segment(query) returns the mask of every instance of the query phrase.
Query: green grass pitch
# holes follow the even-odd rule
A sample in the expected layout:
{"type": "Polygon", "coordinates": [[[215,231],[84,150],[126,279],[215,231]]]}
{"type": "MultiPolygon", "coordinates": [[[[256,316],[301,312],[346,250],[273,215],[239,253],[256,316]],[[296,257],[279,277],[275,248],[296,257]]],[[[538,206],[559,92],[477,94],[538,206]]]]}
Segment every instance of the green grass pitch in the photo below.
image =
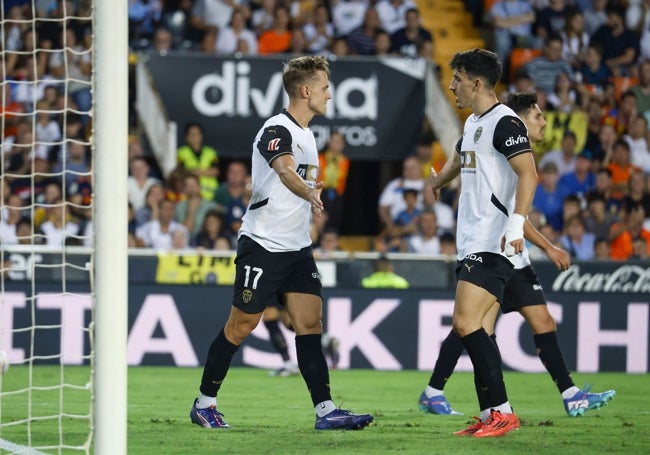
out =
{"type": "MultiPolygon", "coordinates": [[[[548,375],[505,372],[505,378],[511,402],[522,421],[521,429],[502,438],[480,439],[453,437],[451,433],[464,427],[477,412],[472,377],[469,373],[455,374],[448,383],[446,394],[455,409],[464,412],[464,416],[426,415],[417,410],[417,400],[429,377],[428,372],[355,370],[331,372],[331,381],[334,402],[344,408],[375,415],[375,423],[364,431],[318,432],[313,429],[314,414],[302,377],[269,377],[266,370],[246,368],[232,368],[220,392],[219,408],[232,428],[227,430],[209,430],[190,424],[188,413],[197,390],[202,370],[190,368],[139,367],[129,369],[128,438],[128,453],[133,455],[211,453],[238,454],[318,454],[325,453],[358,454],[366,453],[437,454],[493,453],[506,454],[538,453],[553,454],[650,454],[650,375],[611,373],[573,375],[578,387],[585,382],[595,383],[594,391],[616,388],[617,395],[607,407],[589,412],[582,418],[570,418],[565,414],[560,396],[548,375]]],[[[68,417],[59,420],[36,421],[31,424],[32,446],[58,445],[58,426],[63,426],[63,443],[80,444],[87,435],[87,423],[68,417]]],[[[87,413],[89,391],[67,390],[62,391],[33,391],[33,416],[47,415],[63,401],[63,411],[72,414],[87,413]]],[[[4,423],[27,417],[26,395],[5,395],[2,400],[1,417],[4,423]]],[[[26,367],[12,367],[2,379],[4,392],[17,389],[28,383],[26,367]]],[[[58,384],[61,372],[59,367],[36,367],[32,384],[39,386],[58,384]]],[[[0,438],[18,444],[27,444],[26,425],[4,427],[0,433],[0,438]]],[[[88,369],[81,367],[65,367],[64,372],[66,382],[83,385],[88,377],[88,369]]],[[[55,450],[41,449],[46,453],[59,453],[55,450]]],[[[60,453],[79,453],[65,450],[60,453]]]]}

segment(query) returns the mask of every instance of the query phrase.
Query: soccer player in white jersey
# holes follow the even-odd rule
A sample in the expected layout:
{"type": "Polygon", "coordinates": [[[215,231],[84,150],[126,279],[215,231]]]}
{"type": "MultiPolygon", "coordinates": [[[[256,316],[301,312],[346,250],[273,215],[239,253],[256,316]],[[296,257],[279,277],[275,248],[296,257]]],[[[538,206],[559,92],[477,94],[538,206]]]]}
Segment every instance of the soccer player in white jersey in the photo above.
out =
{"type": "Polygon", "coordinates": [[[459,108],[471,107],[472,113],[465,122],[463,136],[458,142],[455,156],[448,161],[438,175],[432,174],[429,181],[436,197],[440,188],[461,174],[461,191],[459,200],[457,230],[458,265],[456,270],[457,284],[452,326],[471,358],[476,379],[486,395],[490,416],[486,424],[471,435],[478,438],[500,436],[519,428],[520,424],[509,403],[503,376],[500,354],[496,346],[482,326],[483,319],[495,302],[502,300],[505,284],[513,272],[513,264],[509,258],[522,252],[524,248],[523,225],[531,206],[537,182],[536,168],[525,126],[511,109],[499,103],[494,91],[501,74],[502,66],[496,54],[480,48],[455,54],[450,63],[454,75],[449,87],[456,97],[456,103],[459,108]],[[502,250],[502,240],[505,236],[505,254],[502,250]]]}
{"type": "MultiPolygon", "coordinates": [[[[503,313],[518,311],[525,319],[532,329],[537,353],[557,387],[563,399],[565,410],[572,417],[582,415],[587,411],[601,407],[614,397],[615,391],[611,390],[600,393],[591,393],[587,390],[580,390],[572,380],[557,339],[555,321],[549,312],[541,284],[532,267],[526,249],[518,256],[514,256],[515,272],[506,284],[503,300],[499,303],[503,313]]],[[[453,410],[443,393],[444,386],[451,375],[464,348],[458,337],[452,329],[441,345],[439,354],[428,385],[422,393],[419,400],[419,408],[427,413],[440,414],[460,414],[453,410]]],[[[506,103],[524,122],[531,142],[539,142],[543,140],[546,121],[537,103],[537,95],[533,93],[516,93],[510,95],[506,103]]],[[[551,243],[527,220],[524,226],[524,233],[526,238],[545,252],[550,260],[561,270],[566,270],[570,265],[571,260],[567,252],[551,243]]],[[[481,416],[470,430],[463,432],[468,435],[482,427],[489,417],[490,409],[483,406],[485,396],[481,389],[476,389],[481,405],[481,416]]],[[[494,327],[499,308],[499,304],[495,303],[483,320],[483,326],[495,343],[494,327]]]]}
{"type": "Polygon", "coordinates": [[[356,415],[336,407],[331,399],[328,368],[321,346],[322,326],[321,322],[322,312],[321,282],[313,255],[309,233],[311,215],[320,216],[324,206],[320,199],[323,183],[317,181],[319,160],[315,138],[308,126],[314,115],[324,115],[331,96],[329,85],[329,65],[323,56],[302,56],[287,61],[283,73],[283,85],[289,97],[289,106],[285,111],[268,119],[255,137],[252,154],[252,177],[253,193],[239,232],[233,302],[228,320],[209,348],[200,386],[200,393],[190,411],[191,422],[207,428],[229,428],[217,408],[217,394],[226,375],[233,356],[243,341],[258,324],[265,308],[281,299],[289,314],[296,334],[295,340],[299,368],[309,390],[316,414],[315,429],[320,430],[354,430],[364,428],[372,422],[373,416],[369,414],[356,415]]]}

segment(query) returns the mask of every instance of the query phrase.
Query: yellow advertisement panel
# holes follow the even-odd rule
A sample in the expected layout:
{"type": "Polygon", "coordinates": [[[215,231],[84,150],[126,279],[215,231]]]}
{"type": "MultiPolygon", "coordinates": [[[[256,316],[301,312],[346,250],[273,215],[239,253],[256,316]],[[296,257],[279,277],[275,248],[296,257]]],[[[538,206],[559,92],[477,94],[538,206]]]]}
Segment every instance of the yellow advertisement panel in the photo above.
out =
{"type": "Polygon", "coordinates": [[[156,275],[156,282],[164,284],[205,284],[230,285],[234,283],[235,275],[235,255],[224,257],[220,257],[204,256],[199,254],[181,255],[170,253],[159,253],[156,275]]]}

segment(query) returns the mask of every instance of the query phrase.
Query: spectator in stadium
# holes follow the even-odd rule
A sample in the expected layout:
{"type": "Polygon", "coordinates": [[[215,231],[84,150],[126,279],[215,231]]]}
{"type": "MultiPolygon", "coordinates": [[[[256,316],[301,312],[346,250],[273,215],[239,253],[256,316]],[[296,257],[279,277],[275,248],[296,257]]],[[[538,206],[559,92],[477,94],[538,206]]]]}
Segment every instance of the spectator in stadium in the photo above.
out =
{"type": "Polygon", "coordinates": [[[618,215],[614,213],[607,211],[606,201],[604,197],[597,193],[592,193],[587,200],[587,213],[584,219],[585,221],[586,231],[594,234],[596,238],[609,239],[610,230],[613,225],[618,222],[618,215]]]}
{"type": "Polygon", "coordinates": [[[609,237],[611,240],[611,257],[615,260],[628,260],[634,253],[633,243],[635,239],[642,238],[646,240],[647,244],[650,244],[650,232],[643,227],[645,216],[645,211],[642,206],[628,212],[622,211],[624,217],[620,222],[612,226],[609,237]]]}
{"type": "Polygon", "coordinates": [[[204,144],[204,131],[202,126],[198,123],[191,122],[185,125],[185,143],[177,151],[177,159],[178,167],[186,171],[190,171],[198,176],[201,188],[201,195],[204,199],[209,201],[214,199],[216,191],[219,185],[218,181],[219,173],[219,163],[217,151],[209,145],[204,144]]]}
{"type": "Polygon", "coordinates": [[[187,230],[181,229],[177,229],[172,232],[171,246],[170,250],[184,250],[189,248],[189,235],[187,230]]]}
{"type": "Polygon", "coordinates": [[[285,53],[290,49],[292,32],[291,29],[291,17],[289,8],[283,4],[277,4],[274,11],[274,20],[272,28],[262,32],[259,36],[258,41],[258,51],[260,55],[285,53]]]}
{"type": "Polygon", "coordinates": [[[554,163],[557,167],[559,176],[561,177],[574,171],[575,170],[576,154],[576,148],[577,140],[574,132],[570,130],[565,130],[561,143],[561,149],[548,151],[540,158],[539,167],[543,168],[548,163],[554,163]]]}
{"type": "Polygon", "coordinates": [[[610,161],[606,155],[604,163],[610,171],[612,175],[612,197],[616,199],[622,199],[628,192],[628,183],[632,172],[641,170],[630,163],[630,148],[628,143],[622,139],[617,139],[614,144],[610,161]]]}
{"type": "Polygon", "coordinates": [[[539,42],[544,42],[550,35],[560,35],[565,30],[567,17],[572,8],[566,0],[549,0],[548,5],[538,10],[536,14],[536,19],[533,25],[534,32],[539,42]]]}
{"type": "Polygon", "coordinates": [[[66,28],[64,32],[64,39],[66,50],[53,52],[50,57],[49,66],[51,74],[57,79],[64,82],[67,87],[67,93],[71,96],[79,111],[83,113],[81,119],[84,124],[88,122],[92,101],[90,77],[92,67],[91,56],[91,50],[78,43],[74,30],[66,28]]]}
{"type": "MultiPolygon", "coordinates": [[[[524,67],[538,88],[548,94],[553,92],[556,79],[560,73],[573,74],[572,68],[568,62],[562,59],[562,40],[558,34],[552,34],[545,38],[542,55],[529,62],[524,67]]],[[[558,1],[562,2],[565,0],[553,0],[558,1]]]]}
{"type": "MultiPolygon", "coordinates": [[[[391,53],[395,53],[405,57],[415,58],[418,57],[418,45],[424,41],[433,41],[433,37],[428,30],[421,26],[421,20],[419,10],[415,7],[411,7],[405,11],[405,26],[397,29],[390,35],[391,53]]],[[[385,26],[384,29],[388,31],[385,26]]]]}
{"type": "Polygon", "coordinates": [[[617,139],[617,134],[613,125],[609,123],[601,124],[601,126],[598,135],[598,141],[595,143],[592,151],[593,155],[593,160],[598,161],[601,165],[601,167],[606,167],[606,159],[607,163],[611,158],[613,151],[613,146],[617,139]]]}
{"type": "MultiPolygon", "coordinates": [[[[585,52],[584,59],[579,63],[578,74],[582,82],[577,85],[577,89],[583,98],[587,100],[594,97],[597,102],[602,102],[607,98],[611,96],[611,80],[612,74],[610,68],[603,62],[603,50],[598,44],[590,43],[585,52]]],[[[599,113],[599,121],[601,115],[599,113]]]]}
{"type": "Polygon", "coordinates": [[[208,211],[216,209],[218,205],[213,201],[201,198],[201,190],[198,177],[193,172],[187,172],[184,177],[183,186],[183,196],[180,201],[176,203],[174,217],[176,221],[182,223],[189,232],[191,236],[195,236],[199,231],[203,223],[203,219],[208,211]]]}
{"type": "Polygon", "coordinates": [[[47,67],[50,54],[47,50],[47,44],[39,39],[38,33],[31,27],[23,31],[20,47],[14,51],[8,51],[6,54],[6,61],[5,68],[8,78],[16,80],[21,80],[25,77],[27,69],[28,59],[32,58],[31,62],[36,64],[36,74],[43,76],[47,74],[47,67]]]}
{"type": "Polygon", "coordinates": [[[4,141],[2,153],[6,164],[5,172],[13,174],[24,175],[29,174],[32,167],[32,159],[37,157],[40,158],[47,158],[47,153],[45,147],[41,144],[35,143],[34,139],[33,126],[31,120],[23,119],[19,125],[16,138],[8,138],[4,141]]]}
{"type": "Polygon", "coordinates": [[[617,213],[622,205],[622,198],[616,198],[612,197],[612,173],[607,167],[601,167],[596,174],[596,189],[589,194],[587,198],[589,198],[595,195],[601,195],[606,202],[606,211],[612,213],[617,213]]]}
{"type": "Polygon", "coordinates": [[[47,220],[42,223],[40,227],[40,233],[44,236],[46,245],[52,247],[62,247],[70,241],[74,242],[79,234],[79,225],[71,219],[68,203],[60,199],[55,201],[50,210],[50,215],[47,220]]]}
{"type": "Polygon", "coordinates": [[[309,54],[308,45],[303,31],[301,27],[296,27],[292,29],[291,34],[290,46],[287,53],[294,56],[299,56],[309,54]]]}
{"type": "Polygon", "coordinates": [[[380,255],[379,257],[375,262],[374,271],[369,275],[363,278],[361,284],[363,288],[386,288],[405,289],[409,288],[409,283],[405,278],[395,273],[391,261],[384,255],[380,255]]]}
{"type": "Polygon", "coordinates": [[[217,204],[220,211],[225,212],[226,209],[232,201],[234,199],[240,198],[244,191],[245,191],[246,179],[249,174],[248,172],[247,165],[242,161],[235,160],[229,163],[226,170],[226,180],[220,184],[215,194],[214,200],[217,204]]]}
{"type": "Polygon", "coordinates": [[[230,249],[231,242],[226,233],[223,224],[223,216],[216,210],[210,210],[205,216],[199,233],[193,237],[191,244],[195,247],[202,249],[211,250],[216,249],[216,243],[221,238],[226,238],[230,249]]]}
{"type": "Polygon", "coordinates": [[[639,54],[639,38],[633,31],[629,30],[625,24],[625,8],[619,4],[612,3],[606,7],[607,18],[607,22],[598,29],[591,38],[591,41],[600,45],[603,50],[603,56],[605,63],[610,69],[614,76],[625,76],[630,74],[630,70],[636,62],[639,54]]]}
{"type": "Polygon", "coordinates": [[[337,57],[349,55],[350,53],[347,42],[346,38],[335,38],[332,43],[330,50],[330,54],[337,57]]]}
{"type": "Polygon", "coordinates": [[[600,156],[601,146],[599,137],[601,130],[602,107],[599,98],[594,96],[590,96],[586,107],[587,121],[587,133],[584,150],[591,152],[593,168],[594,172],[601,166],[604,156],[600,156]]]}
{"type": "Polygon", "coordinates": [[[258,36],[263,32],[272,28],[274,19],[274,12],[276,4],[276,0],[261,0],[260,7],[253,10],[251,14],[251,24],[253,32],[258,36]]]}
{"type": "Polygon", "coordinates": [[[317,247],[314,250],[314,255],[316,259],[330,259],[333,253],[341,251],[338,231],[333,228],[325,228],[320,236],[317,247]]]}
{"type": "Polygon", "coordinates": [[[643,237],[639,237],[634,239],[632,244],[633,248],[633,253],[629,260],[648,261],[650,258],[650,247],[649,249],[650,241],[643,237]]]}
{"type": "Polygon", "coordinates": [[[13,84],[15,88],[14,95],[14,101],[20,104],[23,112],[33,112],[35,103],[43,98],[46,87],[57,82],[50,74],[36,75],[34,65],[34,57],[30,54],[25,59],[23,75],[19,80],[14,80],[13,84]]]}
{"type": "Polygon", "coordinates": [[[455,235],[450,232],[445,232],[440,235],[440,254],[444,254],[446,255],[455,257],[457,254],[455,235]]]}
{"type": "Polygon", "coordinates": [[[35,205],[32,220],[35,229],[39,229],[41,224],[46,221],[49,215],[49,209],[56,201],[61,200],[63,195],[61,183],[57,181],[51,181],[46,185],[42,194],[35,198],[35,205]]]}
{"type": "MultiPolygon", "coordinates": [[[[208,30],[221,30],[227,26],[232,14],[233,10],[240,5],[245,5],[244,1],[240,0],[196,0],[193,7],[191,23],[196,29],[204,32],[208,30]]],[[[245,19],[248,20],[248,14],[245,19]]]]}
{"type": "Polygon", "coordinates": [[[618,137],[627,133],[632,121],[637,117],[635,94],[630,90],[626,90],[620,97],[616,104],[606,111],[602,120],[604,124],[609,124],[614,126],[618,137]]]}
{"type": "Polygon", "coordinates": [[[601,26],[606,24],[607,18],[606,8],[609,0],[591,0],[591,8],[587,9],[583,11],[584,17],[585,31],[589,34],[590,38],[601,26]]]}
{"type": "Polygon", "coordinates": [[[648,119],[642,114],[637,114],[636,118],[631,122],[628,134],[624,135],[623,138],[628,144],[630,148],[631,162],[634,166],[641,168],[646,174],[650,174],[650,146],[648,142],[648,119]]]}
{"type": "Polygon", "coordinates": [[[87,152],[86,145],[81,142],[73,140],[68,143],[69,157],[65,162],[60,162],[52,168],[54,173],[62,175],[62,182],[68,192],[73,184],[80,182],[84,175],[90,173],[91,169],[87,157],[87,152]]]}
{"type": "MultiPolygon", "coordinates": [[[[650,56],[638,63],[638,83],[632,87],[630,89],[635,96],[636,108],[637,112],[650,117],[650,56]]],[[[647,33],[650,34],[650,23],[647,29],[647,33]]]]}
{"type": "Polygon", "coordinates": [[[23,216],[24,203],[22,198],[16,194],[9,194],[7,197],[6,202],[1,205],[2,215],[0,218],[0,245],[6,245],[19,244],[17,231],[18,223],[23,216]]]}
{"type": "Polygon", "coordinates": [[[562,176],[558,182],[558,186],[563,194],[577,194],[580,199],[584,199],[588,193],[594,190],[596,186],[596,175],[591,170],[591,152],[584,150],[576,156],[574,171],[568,173],[562,176]]]}
{"type": "Polygon", "coordinates": [[[370,6],[366,11],[362,25],[351,31],[346,37],[347,46],[349,54],[364,55],[373,55],[375,52],[375,39],[377,34],[381,28],[380,20],[376,9],[370,6]]]}
{"type": "Polygon", "coordinates": [[[129,26],[129,40],[132,46],[136,48],[142,47],[139,42],[151,40],[158,25],[162,17],[162,5],[160,0],[129,0],[128,12],[129,26]]]}
{"type": "Polygon", "coordinates": [[[158,218],[149,221],[136,229],[136,236],[137,246],[157,249],[162,250],[167,250],[171,249],[173,232],[177,230],[184,230],[189,237],[187,230],[182,224],[174,220],[174,209],[175,203],[165,199],[160,202],[158,218]]]}
{"type": "Polygon", "coordinates": [[[564,199],[566,195],[563,189],[558,187],[559,176],[557,171],[557,167],[554,163],[550,162],[541,167],[541,180],[537,187],[533,202],[533,207],[543,213],[547,221],[555,230],[560,231],[563,223],[562,216],[562,208],[564,199]]]}
{"type": "Polygon", "coordinates": [[[236,239],[243,220],[243,218],[249,205],[252,194],[252,184],[250,175],[246,175],[244,189],[239,197],[232,200],[226,208],[224,219],[226,228],[234,243],[236,239]]]}
{"type": "Polygon", "coordinates": [[[630,177],[628,183],[629,188],[627,193],[622,202],[622,210],[624,210],[628,213],[631,211],[642,207],[645,214],[650,214],[650,194],[646,187],[646,175],[640,170],[635,170],[630,173],[630,177]]]}
{"type": "Polygon", "coordinates": [[[321,196],[328,219],[325,225],[340,231],[342,221],[344,205],[344,199],[350,163],[348,157],[344,155],[346,145],[345,138],[341,132],[335,130],[330,133],[329,140],[325,149],[319,153],[319,175],[318,180],[323,182],[323,191],[321,196]]]}
{"type": "Polygon", "coordinates": [[[329,49],[334,37],[334,27],[331,22],[328,7],[324,4],[318,3],[315,8],[313,19],[311,22],[307,22],[302,28],[306,40],[309,53],[316,54],[323,54],[329,49]]]}
{"type": "Polygon", "coordinates": [[[263,311],[280,297],[291,319],[294,328],[299,368],[309,391],[316,415],[316,430],[362,429],[373,421],[372,415],[356,415],[337,408],[331,398],[328,366],[322,351],[322,307],[321,286],[313,256],[309,231],[309,218],[320,216],[323,210],[320,194],[323,184],[316,182],[317,174],[300,176],[296,170],[318,165],[318,157],[313,134],[307,127],[315,115],[324,115],[331,95],[329,89],[329,67],[325,57],[303,56],[288,61],[284,66],[283,83],[290,100],[286,111],[268,119],[257,134],[252,148],[253,196],[239,233],[234,297],[228,321],[210,346],[201,382],[199,397],[195,400],[190,412],[192,422],[206,428],[228,428],[217,408],[217,395],[229,369],[232,358],[241,344],[260,321],[263,311]]]}
{"type": "Polygon", "coordinates": [[[565,73],[561,73],[556,76],[555,84],[552,92],[547,94],[547,109],[562,112],[569,113],[569,114],[578,109],[580,101],[578,92],[573,87],[569,74],[565,73]]]}
{"type": "Polygon", "coordinates": [[[253,31],[247,28],[243,11],[239,8],[235,8],[233,12],[228,26],[219,30],[218,37],[215,48],[216,54],[233,55],[238,48],[238,43],[241,39],[245,42],[248,50],[247,55],[256,55],[258,46],[257,37],[253,31]]]}
{"type": "Polygon", "coordinates": [[[594,245],[594,254],[593,261],[599,261],[608,262],[612,260],[611,253],[611,249],[609,240],[605,237],[606,238],[596,238],[594,245]]]}
{"type": "MultiPolygon", "coordinates": [[[[13,100],[11,92],[11,85],[7,82],[2,89],[4,95],[0,97],[0,115],[4,120],[3,142],[8,137],[16,136],[18,132],[18,127],[21,118],[20,115],[24,112],[23,108],[20,104],[13,100]]],[[[1,61],[0,63],[0,71],[3,70],[1,61]]]]}
{"type": "Polygon", "coordinates": [[[380,29],[375,36],[375,51],[374,55],[378,57],[381,56],[385,56],[394,55],[390,52],[391,50],[391,39],[390,35],[386,32],[380,29]]]}
{"type": "Polygon", "coordinates": [[[332,21],[335,31],[335,38],[344,38],[363,23],[368,3],[366,0],[331,0],[332,21]]]}
{"type": "Polygon", "coordinates": [[[408,11],[413,9],[417,10],[417,6],[413,0],[378,0],[375,5],[380,22],[380,27],[391,35],[400,29],[406,27],[406,16],[408,11]]]}
{"type": "MultiPolygon", "coordinates": [[[[421,169],[419,161],[416,157],[412,156],[406,158],[403,163],[402,170],[402,176],[391,180],[384,188],[380,196],[378,206],[378,212],[380,220],[384,227],[392,229],[394,220],[399,212],[403,210],[406,206],[403,196],[404,189],[415,189],[420,195],[424,186],[424,181],[421,176],[421,169]]],[[[421,206],[421,201],[419,201],[417,206],[421,206]]]]}
{"type": "Polygon", "coordinates": [[[155,51],[164,55],[167,52],[174,48],[174,38],[171,32],[167,28],[163,27],[158,27],[154,32],[152,40],[152,44],[151,48],[155,51]]]}
{"type": "Polygon", "coordinates": [[[195,27],[192,23],[192,11],[194,0],[180,0],[175,2],[164,2],[162,22],[163,26],[172,33],[174,46],[173,47],[185,49],[195,49],[201,40],[203,32],[195,27]]]}
{"type": "Polygon", "coordinates": [[[134,219],[136,227],[142,226],[147,222],[153,220],[158,219],[160,202],[165,198],[165,192],[163,187],[160,183],[156,183],[150,186],[146,194],[144,206],[136,211],[134,209],[134,219]]]}
{"type": "Polygon", "coordinates": [[[493,5],[489,12],[489,16],[492,22],[494,36],[495,50],[502,62],[508,62],[513,47],[533,47],[533,37],[531,25],[535,20],[535,11],[528,1],[524,0],[498,0],[493,5]]]}
{"type": "Polygon", "coordinates": [[[586,226],[584,221],[580,214],[576,214],[569,217],[565,222],[564,233],[560,238],[560,242],[573,258],[577,260],[591,260],[594,255],[594,245],[596,237],[594,233],[586,232],[586,226]]]}
{"type": "Polygon", "coordinates": [[[142,157],[137,157],[130,160],[129,165],[130,174],[127,179],[127,187],[128,199],[136,212],[145,205],[145,198],[150,187],[156,184],[160,184],[160,181],[150,176],[150,167],[146,160],[142,157]]]}
{"type": "Polygon", "coordinates": [[[562,57],[571,64],[572,68],[579,69],[582,62],[585,56],[586,50],[589,43],[589,36],[584,29],[584,19],[582,13],[577,9],[572,9],[567,12],[566,22],[564,29],[560,33],[563,43],[562,57]]]}
{"type": "Polygon", "coordinates": [[[44,99],[36,103],[36,110],[35,114],[36,118],[35,129],[36,137],[36,141],[43,145],[49,156],[49,152],[55,145],[54,143],[61,140],[61,127],[58,121],[52,117],[52,111],[48,102],[44,99]]]}
{"type": "Polygon", "coordinates": [[[441,250],[440,239],[437,234],[438,230],[436,213],[431,209],[423,209],[418,221],[418,229],[413,235],[409,237],[407,243],[409,252],[421,254],[440,254],[441,250]]]}

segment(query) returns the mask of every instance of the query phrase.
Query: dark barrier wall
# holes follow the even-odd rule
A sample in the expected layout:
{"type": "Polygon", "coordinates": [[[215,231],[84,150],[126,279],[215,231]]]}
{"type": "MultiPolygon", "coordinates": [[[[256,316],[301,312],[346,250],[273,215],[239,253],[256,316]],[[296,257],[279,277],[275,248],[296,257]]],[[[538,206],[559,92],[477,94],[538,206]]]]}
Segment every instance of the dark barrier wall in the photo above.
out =
{"type": "MultiPolygon", "coordinates": [[[[178,123],[179,144],[183,143],[183,127],[189,122],[199,122],[205,129],[205,143],[211,145],[224,157],[249,158],[254,136],[266,119],[288,105],[282,84],[282,71],[286,57],[250,57],[236,58],[172,52],[165,55],[149,55],[146,63],[171,120],[178,123]]],[[[425,90],[424,79],[427,68],[425,61],[390,57],[379,59],[371,58],[337,58],[330,62],[332,98],[328,104],[328,115],[314,118],[310,125],[320,149],[324,148],[333,128],[341,131],[346,139],[346,155],[353,160],[401,160],[412,151],[420,134],[424,109],[425,90]]]]}
{"type": "MultiPolygon", "coordinates": [[[[551,312],[558,321],[558,334],[570,369],[582,372],[609,371],[648,372],[650,293],[648,287],[649,267],[621,264],[599,269],[580,264],[561,275],[544,265],[538,268],[545,284],[551,312]]],[[[327,331],[341,340],[341,368],[412,369],[428,370],[432,367],[440,344],[450,329],[453,298],[453,290],[428,291],[421,289],[402,291],[347,288],[329,288],[325,290],[324,323],[327,331]]],[[[209,344],[225,322],[230,306],[231,288],[227,286],[185,285],[165,285],[149,283],[134,283],[130,286],[128,360],[131,365],[149,364],[191,366],[202,364],[209,344]]],[[[65,364],[82,364],[88,349],[88,337],[80,328],[89,317],[91,301],[86,284],[69,282],[63,297],[61,286],[53,283],[36,287],[35,312],[37,325],[44,326],[35,331],[35,355],[47,356],[63,349],[65,364]],[[65,323],[62,330],[45,326],[65,323]]],[[[6,282],[2,318],[3,347],[14,362],[21,361],[29,350],[30,332],[14,332],[31,325],[31,283],[24,282],[6,282]]],[[[500,317],[496,331],[505,367],[519,371],[544,371],[536,355],[530,333],[519,314],[500,317]]],[[[237,354],[233,363],[269,368],[279,367],[281,360],[271,349],[265,328],[261,324],[237,354]]],[[[463,370],[470,370],[470,361],[464,356],[458,366],[463,370]]]]}

